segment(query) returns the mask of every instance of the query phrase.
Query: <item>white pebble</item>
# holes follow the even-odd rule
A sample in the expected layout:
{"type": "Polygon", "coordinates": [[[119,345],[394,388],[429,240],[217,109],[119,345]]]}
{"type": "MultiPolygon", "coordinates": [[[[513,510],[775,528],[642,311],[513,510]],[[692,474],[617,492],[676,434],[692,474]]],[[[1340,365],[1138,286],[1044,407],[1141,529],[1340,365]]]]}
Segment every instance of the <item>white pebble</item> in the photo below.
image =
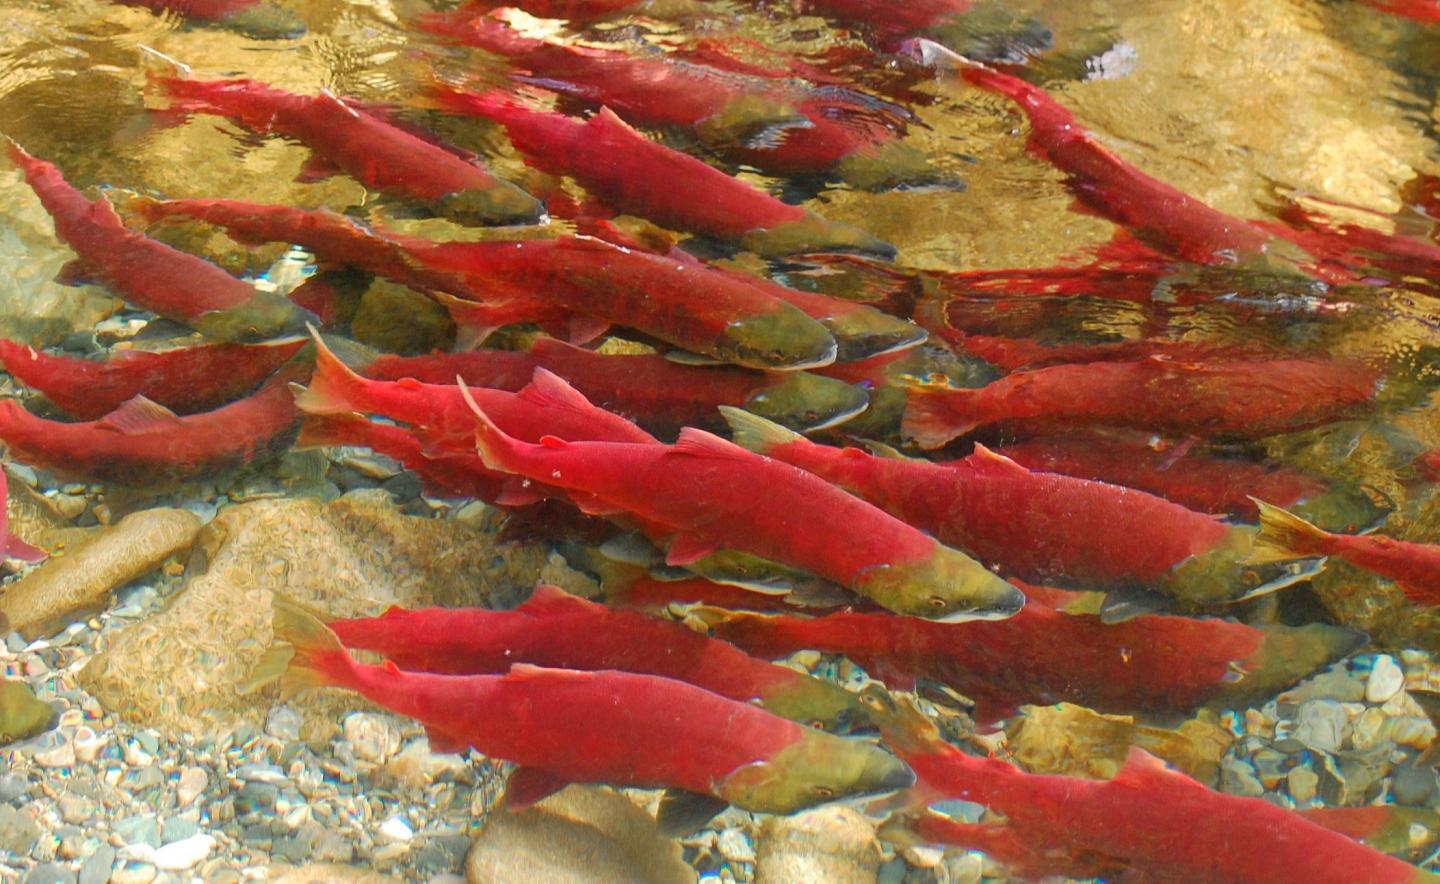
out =
{"type": "Polygon", "coordinates": [[[153,853],[153,863],[161,870],[181,871],[189,869],[206,859],[217,843],[212,836],[204,833],[198,833],[187,838],[164,845],[153,853]]]}
{"type": "Polygon", "coordinates": [[[181,774],[177,783],[176,790],[178,804],[182,807],[189,805],[203,792],[208,784],[208,776],[203,768],[191,766],[185,769],[181,774]]]}
{"type": "Polygon", "coordinates": [[[76,759],[80,762],[85,763],[93,762],[103,747],[109,742],[110,736],[97,734],[94,730],[87,726],[77,728],[74,739],[74,751],[76,759]]]}
{"type": "Polygon", "coordinates": [[[1367,702],[1374,704],[1384,703],[1401,690],[1404,684],[1404,673],[1392,656],[1383,654],[1376,657],[1367,681],[1365,695],[1367,702]]]}
{"type": "Polygon", "coordinates": [[[398,816],[392,816],[379,826],[377,833],[382,840],[389,842],[408,842],[415,834],[405,820],[398,816]]]}
{"type": "Polygon", "coordinates": [[[71,740],[62,736],[60,742],[51,748],[35,753],[34,761],[41,766],[47,768],[62,768],[75,766],[76,756],[73,744],[71,740]]]}
{"type": "Polygon", "coordinates": [[[366,712],[358,712],[347,716],[343,723],[344,737],[353,745],[355,756],[359,759],[379,764],[383,763],[399,749],[400,736],[397,728],[388,717],[366,712]]]}

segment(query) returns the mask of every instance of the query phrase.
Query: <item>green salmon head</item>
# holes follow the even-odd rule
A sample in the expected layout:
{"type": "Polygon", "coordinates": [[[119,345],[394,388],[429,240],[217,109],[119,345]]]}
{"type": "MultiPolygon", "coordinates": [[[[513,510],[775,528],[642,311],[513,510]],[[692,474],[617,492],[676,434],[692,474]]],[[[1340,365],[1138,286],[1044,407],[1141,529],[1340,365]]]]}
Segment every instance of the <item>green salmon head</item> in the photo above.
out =
{"type": "Polygon", "coordinates": [[[843,732],[869,724],[869,710],[855,693],[815,677],[801,676],[773,686],[764,692],[760,699],[765,709],[784,718],[831,732],[843,732]]]}
{"type": "Polygon", "coordinates": [[[526,224],[540,224],[547,216],[545,206],[537,199],[507,182],[497,181],[495,186],[483,189],[463,191],[446,195],[435,203],[436,214],[456,223],[468,226],[480,226],[526,224]]]}
{"type": "Polygon", "coordinates": [[[715,147],[748,146],[783,137],[788,129],[809,127],[814,125],[791,105],[760,95],[747,95],[730,102],[717,113],[700,121],[696,127],[696,133],[705,144],[715,147]]]}
{"type": "Polygon", "coordinates": [[[833,172],[847,183],[861,190],[880,191],[896,188],[917,188],[932,187],[937,189],[964,190],[962,182],[931,165],[927,156],[910,145],[895,141],[891,141],[872,149],[856,151],[838,161],[833,172]]]}
{"type": "Polygon", "coordinates": [[[893,261],[897,254],[896,248],[860,228],[841,222],[835,222],[807,213],[804,218],[767,228],[757,228],[746,233],[741,239],[742,247],[764,257],[777,257],[805,253],[850,253],[864,255],[886,261],[893,261]]]}
{"type": "Polygon", "coordinates": [[[305,24],[296,16],[287,10],[269,3],[261,3],[236,12],[225,17],[222,24],[225,29],[255,39],[294,39],[303,36],[307,30],[305,24]]]}
{"type": "Polygon", "coordinates": [[[744,406],[746,410],[798,432],[810,432],[836,426],[865,411],[870,399],[862,388],[835,379],[800,371],[786,373],[747,400],[744,406]]]}
{"type": "Polygon", "coordinates": [[[1395,509],[1395,502],[1378,489],[1371,486],[1337,485],[1313,498],[1300,502],[1291,508],[1294,513],[1327,531],[1346,534],[1366,533],[1378,527],[1395,509]]]}
{"type": "Polygon", "coordinates": [[[787,814],[837,799],[895,791],[913,785],[916,777],[907,765],[870,742],[808,730],[800,738],[768,759],[746,765],[732,772],[721,781],[715,791],[719,797],[745,810],[782,814],[787,814]]]}
{"type": "Polygon", "coordinates": [[[1253,558],[1257,529],[1252,526],[1235,526],[1218,545],[1210,550],[1190,557],[1177,565],[1159,588],[1160,592],[1189,606],[1204,606],[1226,604],[1258,597],[1308,579],[1323,570],[1325,559],[1298,557],[1291,561],[1255,562],[1253,558]]]}
{"type": "Polygon", "coordinates": [[[828,365],[836,359],[837,343],[825,326],[792,307],[785,305],[783,309],[773,313],[734,321],[729,324],[716,345],[716,353],[722,358],[750,368],[777,370],[794,370],[828,365]]]}
{"type": "Polygon", "coordinates": [[[1015,614],[1024,606],[1025,598],[1021,591],[985,568],[981,563],[956,550],[937,544],[935,551],[927,562],[901,565],[882,564],[865,571],[854,588],[861,594],[895,613],[949,622],[983,619],[1005,619],[1015,614]]]}
{"type": "Polygon", "coordinates": [[[306,335],[306,324],[320,325],[319,320],[311,313],[278,294],[258,291],[248,302],[234,309],[209,311],[186,323],[207,337],[230,342],[254,342],[286,337],[306,335]]]}

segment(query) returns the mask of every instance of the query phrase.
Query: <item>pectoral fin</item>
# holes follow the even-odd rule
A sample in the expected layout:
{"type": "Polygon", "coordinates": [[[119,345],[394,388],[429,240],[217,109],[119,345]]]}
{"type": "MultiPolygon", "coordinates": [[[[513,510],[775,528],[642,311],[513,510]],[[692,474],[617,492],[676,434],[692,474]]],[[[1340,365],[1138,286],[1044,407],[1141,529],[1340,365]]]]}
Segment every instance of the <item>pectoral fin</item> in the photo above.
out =
{"type": "Polygon", "coordinates": [[[82,258],[75,258],[63,265],[53,280],[58,284],[66,286],[83,286],[97,281],[99,272],[96,266],[82,258]]]}
{"type": "Polygon", "coordinates": [[[570,781],[561,775],[543,769],[528,767],[519,767],[509,777],[504,795],[504,801],[506,808],[512,811],[521,811],[541,801],[569,785],[570,781]]]}
{"type": "Polygon", "coordinates": [[[671,837],[677,837],[692,833],[699,829],[728,807],[729,802],[716,797],[679,789],[668,789],[662,796],[657,813],[657,825],[662,834],[671,837]]]}

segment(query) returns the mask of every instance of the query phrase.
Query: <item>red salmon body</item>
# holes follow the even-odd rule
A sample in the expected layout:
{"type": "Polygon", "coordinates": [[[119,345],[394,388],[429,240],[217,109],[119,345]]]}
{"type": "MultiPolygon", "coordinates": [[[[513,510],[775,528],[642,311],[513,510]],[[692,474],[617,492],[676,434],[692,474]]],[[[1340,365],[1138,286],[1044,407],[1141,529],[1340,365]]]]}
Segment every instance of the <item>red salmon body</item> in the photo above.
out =
{"type": "Polygon", "coordinates": [[[432,143],[350,105],[328,92],[313,96],[295,95],[250,80],[200,81],[165,79],[160,84],[182,112],[221,115],[261,135],[283,135],[306,144],[323,160],[316,172],[345,171],[365,186],[434,205],[456,220],[471,223],[531,223],[543,216],[543,208],[536,200],[481,168],[432,143]]]}
{"type": "Polygon", "coordinates": [[[1344,360],[1279,360],[1193,364],[1154,358],[1141,361],[1066,364],[1013,373],[982,388],[971,390],[918,389],[911,391],[904,426],[905,433],[925,448],[938,447],[979,427],[1000,424],[1021,432],[1034,433],[1090,426],[1126,427],[1210,438],[1256,438],[1308,428],[1358,414],[1372,399],[1382,383],[1378,372],[1362,363],[1344,360]]]}
{"type": "Polygon", "coordinates": [[[692,563],[722,548],[742,551],[808,571],[860,593],[892,610],[934,617],[1009,616],[1024,603],[1020,592],[969,559],[864,502],[799,469],[754,454],[705,432],[687,428],[674,446],[594,442],[564,442],[549,436],[534,446],[508,437],[477,408],[476,448],[488,466],[562,488],[583,511],[599,515],[627,513],[653,525],[671,528],[667,561],[674,566],[692,563]],[[767,506],[765,501],[784,501],[784,507],[767,506]],[[832,530],[816,531],[817,525],[830,525],[832,530]]]}
{"type": "Polygon", "coordinates": [[[99,421],[66,424],[34,417],[13,399],[0,402],[0,436],[15,459],[71,477],[135,485],[159,484],[191,480],[238,467],[289,446],[300,418],[285,382],[302,375],[294,371],[282,374],[255,394],[210,412],[181,417],[144,397],[131,400],[99,421]]]}
{"type": "Polygon", "coordinates": [[[741,702],[758,700],[773,712],[787,718],[835,723],[861,711],[848,693],[790,669],[753,658],[728,644],[702,635],[680,625],[629,611],[615,611],[547,585],[540,585],[526,602],[513,611],[462,609],[389,610],[381,617],[334,621],[328,624],[346,646],[379,652],[403,668],[445,674],[504,673],[515,662],[555,668],[592,671],[609,669],[674,678],[741,702]]]}
{"type": "Polygon", "coordinates": [[[261,345],[217,344],[155,352],[135,350],[118,351],[102,361],[46,354],[12,341],[0,340],[0,362],[6,371],[44,396],[71,416],[83,420],[99,419],[138,394],[181,414],[199,412],[216,408],[253,390],[303,346],[303,341],[261,345]]]}
{"type": "Polygon", "coordinates": [[[1073,434],[1037,438],[1005,446],[1000,453],[1031,470],[1063,474],[1146,491],[1200,513],[1235,516],[1253,522],[1258,513],[1250,495],[1287,507],[1324,493],[1330,486],[1319,478],[1292,468],[1269,466],[1233,457],[1221,457],[1197,451],[1189,444],[1136,433],[1073,434]]]}
{"type": "Polygon", "coordinates": [[[980,803],[1005,816],[1008,827],[1021,835],[1037,854],[1060,853],[1066,868],[1077,859],[1111,858],[1146,880],[1219,884],[1259,884],[1363,881],[1390,884],[1437,880],[1435,876],[1309,821],[1302,816],[1263,800],[1213,791],[1138,748],[1132,748],[1126,764],[1112,780],[1087,780],[1068,776],[1028,774],[1005,762],[969,756],[941,741],[931,726],[922,736],[912,724],[904,734],[887,727],[886,737],[913,769],[929,794],[980,803]],[[1245,832],[1247,849],[1235,850],[1236,831],[1245,832]]]}
{"type": "Polygon", "coordinates": [[[8,151],[54,221],[57,236],[80,256],[66,270],[73,279],[97,279],[133,305],[192,327],[211,337],[227,340],[253,340],[295,333],[314,317],[277,295],[261,292],[210,263],[127,229],[104,196],[91,201],[68,183],[53,164],[33,158],[12,141],[8,151]]]}
{"type": "Polygon", "coordinates": [[[514,242],[409,244],[410,253],[428,268],[462,275],[473,290],[486,293],[484,303],[465,303],[474,321],[495,326],[532,319],[556,310],[583,315],[601,324],[614,323],[639,330],[681,348],[753,368],[794,369],[828,364],[836,358],[836,342],[824,326],[798,309],[751,284],[712,270],[703,264],[622,248],[592,238],[568,238],[514,242]]]}
{"type": "Polygon", "coordinates": [[[987,724],[1006,717],[1020,706],[1073,702],[1104,712],[1184,712],[1210,702],[1229,689],[1237,671],[1254,672],[1266,661],[1264,631],[1230,621],[1166,616],[1148,616],[1106,626],[1095,616],[1066,614],[1031,603],[1014,617],[1001,622],[946,624],[879,613],[834,613],[812,619],[786,615],[736,614],[722,617],[713,633],[758,656],[778,658],[806,649],[844,655],[894,689],[911,690],[917,679],[931,679],[950,686],[976,702],[975,721],[987,724]]]}

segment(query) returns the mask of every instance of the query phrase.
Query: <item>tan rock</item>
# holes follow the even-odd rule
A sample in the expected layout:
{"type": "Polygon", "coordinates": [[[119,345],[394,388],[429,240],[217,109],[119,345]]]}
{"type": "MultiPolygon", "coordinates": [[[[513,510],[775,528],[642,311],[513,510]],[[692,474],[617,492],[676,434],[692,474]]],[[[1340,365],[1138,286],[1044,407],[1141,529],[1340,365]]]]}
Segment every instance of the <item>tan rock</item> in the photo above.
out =
{"type": "Polygon", "coordinates": [[[55,555],[16,582],[0,598],[0,611],[12,628],[31,640],[64,627],[75,615],[89,613],[105,606],[113,590],[157,568],[167,558],[190,547],[201,526],[196,515],[180,509],[158,508],[133,513],[113,526],[70,547],[63,555],[55,555]]]}
{"type": "Polygon", "coordinates": [[[873,825],[853,808],[836,805],[828,805],[791,816],[767,818],[762,826],[757,841],[756,884],[800,884],[823,881],[829,884],[871,884],[877,880],[880,861],[880,850],[873,825]]]}
{"type": "Polygon", "coordinates": [[[599,787],[571,786],[522,813],[494,812],[478,835],[466,859],[466,879],[469,884],[526,884],[533,882],[585,882],[591,884],[646,882],[650,884],[686,884],[697,880],[696,872],[682,861],[678,842],[659,835],[653,818],[619,793],[599,787]]]}
{"type": "MultiPolygon", "coordinates": [[[[497,548],[494,533],[478,532],[454,521],[402,516],[383,491],[348,495],[328,504],[314,499],[261,500],[225,509],[204,529],[197,540],[184,587],[164,610],[122,632],[80,672],[80,682],[108,709],[133,722],[173,731],[210,732],[246,721],[259,726],[273,699],[270,689],[242,697],[236,689],[271,642],[271,596],[276,590],[299,602],[340,617],[378,614],[388,606],[463,605],[518,601],[542,572],[585,594],[595,594],[577,573],[555,574],[542,547],[497,548]]],[[[340,712],[368,707],[351,693],[315,690],[298,698],[297,709],[310,713],[301,734],[307,740],[327,737],[337,729],[340,712]]]]}
{"type": "Polygon", "coordinates": [[[1034,773],[1077,775],[1094,778],[1111,778],[1120,770],[1131,746],[1139,746],[1203,782],[1213,784],[1218,776],[1220,759],[1233,741],[1231,733],[1220,725],[1214,713],[1205,712],[1173,729],[1137,725],[1132,717],[1102,714],[1074,704],[1062,703],[1052,706],[1030,706],[1007,727],[1008,748],[1018,762],[1034,773]]]}
{"type": "Polygon", "coordinates": [[[59,554],[80,541],[101,531],[98,527],[73,528],[54,502],[12,475],[8,484],[8,498],[6,502],[10,531],[21,539],[52,554],[59,554]]]}
{"type": "Polygon", "coordinates": [[[401,879],[359,867],[336,864],[310,864],[298,867],[281,865],[272,865],[267,869],[268,875],[267,880],[275,884],[399,884],[401,879]]]}

